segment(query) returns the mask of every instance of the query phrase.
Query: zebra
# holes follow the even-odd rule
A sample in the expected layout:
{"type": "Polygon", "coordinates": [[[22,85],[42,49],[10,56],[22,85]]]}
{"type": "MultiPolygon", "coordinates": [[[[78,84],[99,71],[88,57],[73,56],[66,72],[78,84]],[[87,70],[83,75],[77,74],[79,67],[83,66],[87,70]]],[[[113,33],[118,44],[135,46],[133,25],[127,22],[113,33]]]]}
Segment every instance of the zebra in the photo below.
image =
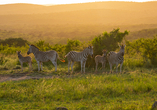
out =
{"type": "Polygon", "coordinates": [[[120,50],[118,53],[112,51],[108,53],[107,57],[110,67],[110,71],[112,74],[112,65],[116,64],[116,71],[117,73],[118,65],[119,63],[120,65],[120,72],[121,74],[121,69],[123,64],[124,58],[123,59],[124,53],[125,44],[124,46],[123,43],[121,47],[119,44],[120,50]]]}
{"type": "Polygon", "coordinates": [[[23,63],[27,62],[28,64],[29,62],[29,70],[33,69],[32,68],[32,60],[30,56],[23,57],[21,54],[21,51],[17,51],[17,56],[18,54],[19,61],[21,64],[22,72],[23,70],[23,63]]]}
{"type": "Polygon", "coordinates": [[[97,72],[97,69],[98,63],[102,63],[102,68],[105,68],[106,58],[107,54],[106,56],[107,52],[107,50],[104,49],[102,52],[103,52],[103,55],[102,56],[100,55],[95,56],[96,70],[97,72]]]}
{"type": "Polygon", "coordinates": [[[84,68],[84,74],[85,72],[85,66],[88,55],[92,55],[90,56],[93,57],[93,47],[92,46],[88,46],[88,47],[84,49],[84,50],[80,52],[72,51],[71,51],[67,53],[69,54],[65,55],[65,59],[67,56],[68,64],[68,73],[69,71],[70,63],[71,65],[72,72],[73,72],[73,68],[74,62],[80,62],[81,64],[81,74],[82,72],[82,68],[84,68]]]}
{"type": "Polygon", "coordinates": [[[57,52],[53,50],[44,52],[39,50],[39,48],[34,45],[29,45],[29,49],[27,53],[29,55],[31,53],[33,53],[37,62],[38,66],[38,71],[40,71],[40,66],[41,64],[41,69],[43,72],[42,63],[42,62],[46,62],[51,61],[55,67],[55,73],[57,70],[57,57],[61,62],[65,62],[65,60],[60,59],[57,52]]]}

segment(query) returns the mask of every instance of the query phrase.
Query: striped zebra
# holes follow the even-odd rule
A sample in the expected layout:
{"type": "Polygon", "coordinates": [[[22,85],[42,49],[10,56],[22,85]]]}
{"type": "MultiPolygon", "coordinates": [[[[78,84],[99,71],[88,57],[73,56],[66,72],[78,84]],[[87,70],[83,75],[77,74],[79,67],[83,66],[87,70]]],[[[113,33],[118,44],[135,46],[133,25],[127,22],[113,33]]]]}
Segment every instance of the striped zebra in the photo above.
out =
{"type": "Polygon", "coordinates": [[[95,56],[96,70],[97,72],[97,69],[98,63],[102,63],[102,68],[105,68],[106,58],[107,54],[106,56],[107,52],[105,49],[102,51],[103,53],[102,57],[101,55],[99,55],[95,56]]]}
{"type": "Polygon", "coordinates": [[[27,63],[25,62],[29,63],[29,72],[32,68],[32,61],[30,56],[23,57],[21,54],[21,51],[17,51],[17,56],[18,54],[19,61],[21,64],[22,72],[23,70],[23,63],[27,63]]]}
{"type": "Polygon", "coordinates": [[[119,63],[120,65],[120,72],[121,74],[121,69],[123,64],[124,58],[123,59],[124,53],[125,44],[124,46],[123,43],[121,47],[119,44],[120,50],[118,53],[112,51],[108,53],[107,57],[110,67],[110,71],[112,74],[112,65],[116,64],[116,71],[117,73],[118,65],[119,63]]]}
{"type": "Polygon", "coordinates": [[[38,71],[40,71],[40,66],[41,64],[41,69],[43,72],[42,63],[42,62],[46,62],[51,61],[55,67],[55,71],[57,71],[57,57],[61,62],[65,62],[65,60],[60,59],[57,52],[53,50],[44,52],[43,51],[39,51],[39,50],[36,46],[32,45],[29,45],[30,48],[29,49],[27,53],[29,55],[31,53],[33,53],[37,62],[38,66],[38,71]]]}
{"type": "Polygon", "coordinates": [[[70,63],[71,65],[72,72],[73,72],[73,68],[74,62],[80,62],[81,64],[81,74],[82,72],[82,68],[84,68],[84,74],[85,72],[85,66],[88,55],[91,55],[93,58],[93,48],[94,47],[90,46],[86,48],[81,52],[71,51],[66,55],[65,54],[65,59],[67,56],[68,62],[68,73],[69,71],[70,63]]]}

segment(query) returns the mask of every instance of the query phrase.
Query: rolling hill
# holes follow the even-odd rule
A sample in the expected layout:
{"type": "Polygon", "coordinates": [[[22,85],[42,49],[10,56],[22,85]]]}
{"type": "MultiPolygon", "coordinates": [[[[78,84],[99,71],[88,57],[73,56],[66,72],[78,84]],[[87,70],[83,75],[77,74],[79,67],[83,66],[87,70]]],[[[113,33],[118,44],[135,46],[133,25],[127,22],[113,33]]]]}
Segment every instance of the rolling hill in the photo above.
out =
{"type": "MultiPolygon", "coordinates": [[[[40,39],[48,40],[49,42],[53,42],[52,40],[59,38],[57,44],[61,38],[67,39],[68,38],[72,39],[76,39],[76,37],[81,39],[89,37],[98,35],[105,31],[110,31],[115,28],[120,28],[121,31],[127,30],[131,33],[134,31],[138,31],[144,29],[148,29],[157,28],[157,2],[146,2],[142,3],[130,2],[97,2],[93,3],[74,4],[62,5],[57,5],[47,6],[27,4],[16,4],[0,5],[0,29],[2,30],[13,31],[26,34],[38,37],[36,38],[32,38],[37,40],[40,39]]],[[[0,39],[4,39],[1,35],[0,39]]]]}

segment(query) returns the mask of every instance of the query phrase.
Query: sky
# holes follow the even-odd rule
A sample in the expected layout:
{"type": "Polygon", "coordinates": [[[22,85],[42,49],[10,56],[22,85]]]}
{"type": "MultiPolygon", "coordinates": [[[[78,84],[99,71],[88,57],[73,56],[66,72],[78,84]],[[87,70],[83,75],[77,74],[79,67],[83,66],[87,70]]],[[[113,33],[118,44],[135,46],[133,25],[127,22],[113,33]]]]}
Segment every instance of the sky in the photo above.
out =
{"type": "Polygon", "coordinates": [[[50,4],[54,5],[63,4],[67,4],[82,3],[93,2],[108,1],[128,1],[132,2],[130,1],[135,2],[140,2],[153,1],[157,1],[157,0],[0,0],[0,4],[3,5],[1,4],[6,4],[21,3],[28,3],[35,4],[46,5],[50,4]]]}

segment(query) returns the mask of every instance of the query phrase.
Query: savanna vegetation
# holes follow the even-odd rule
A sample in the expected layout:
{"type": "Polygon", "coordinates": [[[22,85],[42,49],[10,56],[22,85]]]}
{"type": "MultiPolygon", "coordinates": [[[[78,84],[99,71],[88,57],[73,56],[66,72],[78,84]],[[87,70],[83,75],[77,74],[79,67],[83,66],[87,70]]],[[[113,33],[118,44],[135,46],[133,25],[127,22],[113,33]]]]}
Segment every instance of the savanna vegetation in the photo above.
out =
{"type": "Polygon", "coordinates": [[[121,33],[119,29],[115,29],[110,32],[104,32],[100,35],[96,36],[90,41],[85,43],[78,40],[68,40],[66,44],[58,44],[52,45],[42,40],[34,42],[27,41],[20,38],[10,38],[0,41],[0,51],[1,55],[0,60],[0,64],[1,76],[11,75],[13,77],[20,77],[16,73],[20,73],[21,69],[16,52],[17,51],[21,50],[22,55],[26,56],[26,51],[27,53],[29,47],[27,43],[31,43],[37,46],[40,50],[44,51],[51,50],[56,50],[61,58],[64,58],[65,54],[72,50],[81,51],[89,45],[93,45],[94,52],[94,56],[98,54],[102,54],[102,50],[106,49],[109,51],[119,51],[118,43],[124,43],[127,45],[125,49],[125,60],[123,66],[123,70],[122,74],[108,74],[109,70],[108,64],[105,71],[101,69],[101,65],[99,68],[98,74],[94,74],[95,72],[95,67],[94,58],[88,58],[86,66],[86,74],[80,74],[80,65],[81,64],[77,63],[73,66],[75,67],[74,73],[68,73],[67,62],[63,63],[58,61],[58,71],[54,73],[54,68],[51,62],[44,63],[44,71],[37,72],[37,64],[33,55],[31,54],[33,61],[33,71],[28,72],[28,64],[24,64],[24,72],[29,73],[27,76],[49,76],[49,79],[28,79],[20,81],[12,81],[2,82],[0,85],[1,90],[0,93],[0,109],[50,109],[54,110],[58,107],[65,107],[71,110],[104,110],[102,109],[109,110],[126,109],[130,110],[135,109],[141,109],[146,110],[151,109],[152,104],[156,99],[156,84],[157,76],[156,71],[157,58],[155,53],[157,51],[155,47],[157,43],[157,39],[155,36],[151,39],[147,38],[146,39],[142,38],[137,40],[132,41],[128,41],[126,37],[129,33],[127,30],[121,33]]]}
{"type": "Polygon", "coordinates": [[[156,47],[157,45],[157,24],[156,20],[157,16],[156,10],[157,12],[156,2],[135,3],[135,2],[101,2],[97,3],[77,4],[68,5],[44,6],[25,4],[19,4],[1,5],[0,8],[0,78],[0,109],[14,110],[15,109],[31,109],[54,110],[58,107],[65,107],[71,110],[146,110],[150,110],[154,102],[157,98],[157,91],[156,87],[157,83],[157,59],[156,55],[157,51],[156,47]],[[105,70],[102,70],[101,65],[99,65],[97,75],[95,72],[95,65],[94,58],[89,57],[86,64],[86,74],[80,74],[80,63],[74,63],[74,72],[68,73],[68,68],[67,59],[65,59],[65,63],[58,61],[58,71],[54,73],[54,65],[50,62],[43,63],[43,71],[38,72],[36,61],[33,54],[31,54],[33,65],[33,71],[29,71],[27,63],[24,63],[24,72],[21,72],[21,66],[16,51],[21,51],[22,56],[27,56],[27,52],[29,48],[28,44],[35,44],[41,51],[56,50],[60,57],[60,58],[64,59],[64,57],[70,50],[81,51],[89,45],[93,45],[94,56],[102,54],[102,50],[105,49],[109,51],[119,51],[118,43],[126,44],[123,67],[122,68],[122,73],[109,73],[109,66],[107,61],[105,70]],[[118,26],[120,28],[113,29],[118,26]]]}

